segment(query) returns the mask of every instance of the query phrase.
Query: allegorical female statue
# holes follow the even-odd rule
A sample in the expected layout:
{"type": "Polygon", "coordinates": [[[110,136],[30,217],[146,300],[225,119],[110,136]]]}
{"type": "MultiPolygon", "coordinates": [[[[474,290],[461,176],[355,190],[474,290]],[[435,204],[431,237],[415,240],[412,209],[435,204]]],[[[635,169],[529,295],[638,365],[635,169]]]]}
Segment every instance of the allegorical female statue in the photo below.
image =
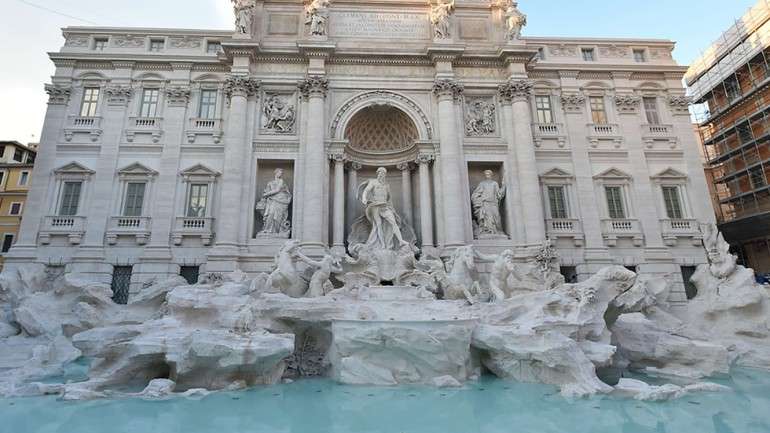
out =
{"type": "Polygon", "coordinates": [[[251,31],[252,15],[254,7],[254,0],[232,0],[236,24],[236,31],[241,34],[249,34],[251,31]]]}
{"type": "Polygon", "coordinates": [[[288,238],[291,230],[291,224],[289,218],[289,209],[292,199],[292,195],[288,187],[283,178],[283,169],[276,169],[274,173],[274,180],[268,183],[261,199],[257,204],[256,209],[263,214],[263,227],[258,236],[263,237],[273,237],[288,238]]]}
{"type": "Polygon", "coordinates": [[[430,14],[430,20],[433,25],[435,39],[447,39],[451,37],[451,16],[455,7],[455,0],[439,0],[437,4],[432,7],[430,14]]]}
{"type": "Polygon", "coordinates": [[[484,173],[485,178],[477,187],[472,194],[471,199],[474,217],[477,225],[477,236],[490,235],[504,235],[500,210],[500,202],[505,196],[506,192],[505,187],[501,187],[493,178],[494,173],[490,170],[486,170],[484,173]]]}
{"type": "Polygon", "coordinates": [[[305,10],[306,18],[306,23],[310,28],[310,34],[316,36],[325,36],[327,33],[327,24],[329,17],[329,12],[330,0],[312,0],[305,10]]]}
{"type": "Polygon", "coordinates": [[[516,40],[520,38],[523,27],[527,25],[527,16],[518,9],[518,2],[514,0],[511,0],[506,9],[505,15],[507,28],[506,31],[507,40],[516,40]]]}

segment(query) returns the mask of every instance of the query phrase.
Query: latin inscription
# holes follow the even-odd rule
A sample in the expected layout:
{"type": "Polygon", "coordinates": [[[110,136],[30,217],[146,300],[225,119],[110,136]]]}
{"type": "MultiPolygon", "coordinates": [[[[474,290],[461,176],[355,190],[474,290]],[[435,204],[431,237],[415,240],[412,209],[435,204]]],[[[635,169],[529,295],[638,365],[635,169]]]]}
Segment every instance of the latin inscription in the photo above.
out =
{"type": "Polygon", "coordinates": [[[429,39],[430,31],[427,16],[420,14],[398,13],[345,12],[334,13],[331,19],[331,30],[332,36],[341,37],[358,37],[416,39],[429,39]]]}

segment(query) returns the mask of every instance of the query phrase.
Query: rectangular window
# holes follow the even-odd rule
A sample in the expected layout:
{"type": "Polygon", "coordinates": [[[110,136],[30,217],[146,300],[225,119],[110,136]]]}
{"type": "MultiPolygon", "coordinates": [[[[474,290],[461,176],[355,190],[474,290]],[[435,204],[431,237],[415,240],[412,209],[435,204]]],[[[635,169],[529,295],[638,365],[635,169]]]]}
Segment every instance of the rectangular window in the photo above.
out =
{"type": "Polygon", "coordinates": [[[35,160],[35,154],[31,152],[27,154],[26,163],[30,164],[34,164],[35,160]]]}
{"type": "Polygon", "coordinates": [[[622,187],[618,186],[605,186],[605,192],[608,209],[608,214],[611,219],[626,219],[626,214],[623,199],[622,187]]]}
{"type": "Polygon", "coordinates": [[[137,217],[142,215],[144,197],[145,193],[146,185],[145,183],[136,183],[132,182],[127,184],[126,191],[125,201],[124,205],[123,216],[137,217]]]}
{"type": "Polygon", "coordinates": [[[150,41],[149,50],[151,52],[162,52],[165,46],[165,41],[162,39],[153,39],[150,41]]]}
{"type": "Polygon", "coordinates": [[[85,117],[92,117],[96,116],[99,97],[100,89],[97,87],[88,87],[84,88],[84,92],[81,107],[80,116],[85,117]]]}
{"type": "Polygon", "coordinates": [[[12,234],[5,234],[3,238],[2,248],[0,252],[5,253],[9,251],[14,242],[14,235],[12,234]]]}
{"type": "Polygon", "coordinates": [[[22,171],[20,174],[18,184],[20,186],[24,186],[28,184],[29,176],[29,172],[27,171],[22,171]]]}
{"type": "Polygon", "coordinates": [[[3,181],[5,177],[5,173],[4,171],[0,171],[0,187],[3,187],[3,181]]]}
{"type": "Polygon", "coordinates": [[[592,117],[593,124],[607,124],[608,122],[604,98],[600,96],[593,96],[589,98],[592,117]]]}
{"type": "Polygon", "coordinates": [[[645,50],[641,49],[633,49],[633,54],[635,62],[639,63],[643,63],[647,62],[645,50]]]}
{"type": "Polygon", "coordinates": [[[669,219],[681,219],[684,217],[681,203],[681,199],[679,191],[679,187],[673,186],[664,186],[662,189],[666,212],[669,219]]]}
{"type": "Polygon", "coordinates": [[[739,138],[742,144],[745,144],[753,140],[753,134],[749,123],[745,122],[737,126],[736,129],[739,138]]]}
{"type": "Polygon", "coordinates": [[[21,149],[17,148],[16,148],[14,152],[13,160],[17,162],[22,162],[23,160],[23,152],[21,149]]]}
{"type": "Polygon", "coordinates": [[[660,118],[658,110],[657,97],[644,97],[643,102],[645,114],[648,124],[655,125],[660,125],[660,118]]]}
{"type": "Polygon", "coordinates": [[[206,213],[208,194],[208,184],[190,184],[190,191],[188,200],[187,213],[187,217],[205,217],[206,213]]]}
{"type": "Polygon", "coordinates": [[[725,80],[724,83],[725,90],[730,101],[737,99],[741,97],[741,93],[740,86],[736,78],[733,76],[725,80]]]}
{"type": "Polygon", "coordinates": [[[766,186],[766,182],[763,171],[761,166],[759,167],[752,168],[749,172],[751,183],[754,189],[760,188],[766,186]]]}
{"type": "Polygon", "coordinates": [[[205,89],[201,91],[201,94],[199,112],[199,118],[208,119],[214,119],[216,116],[217,92],[219,91],[212,89],[205,89]]]}
{"type": "Polygon", "coordinates": [[[94,41],[93,49],[97,51],[104,51],[107,47],[108,43],[108,39],[106,38],[95,38],[94,41]]]}
{"type": "Polygon", "coordinates": [[[565,219],[569,218],[567,207],[567,203],[565,191],[565,186],[548,186],[548,192],[549,202],[551,214],[551,218],[556,219],[565,219]]]}
{"type": "Polygon", "coordinates": [[[10,206],[9,215],[14,216],[16,216],[21,215],[22,211],[22,203],[18,202],[12,202],[10,206]]]}
{"type": "Polygon", "coordinates": [[[593,48],[583,48],[582,50],[581,48],[582,57],[584,61],[592,62],[595,61],[595,52],[593,48]]]}
{"type": "Polygon", "coordinates": [[[130,285],[132,274],[132,266],[115,266],[114,265],[111,286],[113,294],[112,300],[117,304],[125,305],[128,304],[130,285]]]}
{"type": "Polygon", "coordinates": [[[223,50],[220,42],[217,42],[211,41],[207,43],[206,50],[208,54],[216,54],[223,50]]]}
{"type": "Polygon", "coordinates": [[[5,150],[6,146],[4,145],[0,145],[0,158],[2,158],[5,152],[5,150]]]}
{"type": "Polygon", "coordinates": [[[553,123],[553,114],[550,96],[544,95],[537,95],[535,98],[537,119],[539,123],[549,124],[553,123]]]}
{"type": "Polygon", "coordinates": [[[152,118],[157,116],[157,112],[159,99],[159,89],[144,89],[143,92],[141,102],[140,117],[148,118],[152,118]]]}
{"type": "Polygon", "coordinates": [[[77,215],[82,185],[82,182],[65,182],[63,186],[59,211],[59,216],[72,216],[77,215]]]}

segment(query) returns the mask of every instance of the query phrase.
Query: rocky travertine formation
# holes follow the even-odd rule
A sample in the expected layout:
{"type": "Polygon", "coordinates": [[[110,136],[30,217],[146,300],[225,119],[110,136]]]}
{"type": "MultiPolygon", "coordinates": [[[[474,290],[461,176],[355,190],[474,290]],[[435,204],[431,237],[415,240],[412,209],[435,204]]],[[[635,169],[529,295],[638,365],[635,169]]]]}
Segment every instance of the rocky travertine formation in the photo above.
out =
{"type": "MultiPolygon", "coordinates": [[[[205,276],[203,284],[189,285],[178,277],[146,286],[125,307],[113,304],[108,286],[86,281],[73,274],[53,275],[37,264],[6,270],[0,277],[0,331],[0,395],[60,394],[66,399],[92,399],[119,395],[161,400],[174,395],[201,396],[210,390],[234,389],[308,376],[329,376],[343,383],[389,385],[420,383],[435,386],[458,386],[488,371],[502,378],[557,385],[567,397],[609,393],[646,400],[677,398],[689,392],[723,390],[720,386],[694,382],[699,378],[729,373],[731,364],[770,367],[768,340],[768,292],[752,282],[753,272],[735,265],[718,234],[706,236],[711,263],[700,268],[693,279],[700,292],[682,315],[674,316],[665,302],[669,288],[666,280],[640,277],[622,267],[609,267],[579,284],[554,284],[547,267],[526,290],[510,291],[503,271],[492,281],[479,281],[473,278],[476,254],[469,246],[455,254],[453,266],[447,269],[435,258],[417,265],[435,284],[434,288],[362,285],[323,290],[323,296],[309,291],[312,280],[284,266],[282,277],[294,281],[284,294],[274,278],[264,274],[250,280],[244,273],[205,276]],[[677,378],[690,384],[653,387],[637,381],[600,379],[599,370],[632,370],[677,378]],[[83,357],[91,361],[87,380],[74,383],[39,383],[43,379],[62,375],[69,364],[83,357]],[[462,294],[458,300],[444,300],[446,289],[462,294]],[[499,295],[490,295],[492,284],[499,295]]],[[[500,270],[509,269],[505,256],[500,258],[500,270]]]]}

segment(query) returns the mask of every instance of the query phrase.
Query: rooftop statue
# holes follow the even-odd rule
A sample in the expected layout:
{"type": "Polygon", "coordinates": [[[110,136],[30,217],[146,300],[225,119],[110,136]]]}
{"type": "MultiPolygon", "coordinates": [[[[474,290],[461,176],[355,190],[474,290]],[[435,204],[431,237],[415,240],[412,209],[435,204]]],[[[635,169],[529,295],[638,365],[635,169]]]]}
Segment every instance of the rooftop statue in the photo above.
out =
{"type": "Polygon", "coordinates": [[[512,0],[508,4],[505,12],[506,26],[506,36],[507,40],[512,41],[520,39],[522,30],[527,24],[527,16],[518,9],[518,1],[512,0]]]}
{"type": "Polygon", "coordinates": [[[250,34],[252,21],[253,10],[255,6],[254,0],[231,0],[233,6],[235,17],[235,22],[236,32],[242,34],[250,34]]]}
{"type": "Polygon", "coordinates": [[[330,0],[312,0],[306,7],[305,11],[306,17],[305,24],[310,26],[310,34],[314,36],[327,36],[327,26],[329,15],[330,0]]]}
{"type": "Polygon", "coordinates": [[[451,18],[455,8],[455,0],[439,0],[436,5],[432,5],[430,16],[430,20],[433,26],[434,34],[434,39],[447,39],[451,38],[451,18]]]}

